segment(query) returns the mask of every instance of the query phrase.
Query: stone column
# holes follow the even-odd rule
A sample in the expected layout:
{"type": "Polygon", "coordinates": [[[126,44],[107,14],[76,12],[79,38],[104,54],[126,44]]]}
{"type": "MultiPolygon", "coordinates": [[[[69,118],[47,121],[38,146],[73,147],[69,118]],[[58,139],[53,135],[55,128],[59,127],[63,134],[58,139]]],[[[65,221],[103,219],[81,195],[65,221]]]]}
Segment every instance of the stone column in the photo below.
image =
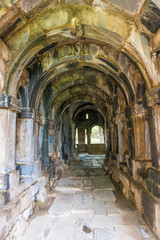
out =
{"type": "Polygon", "coordinates": [[[49,152],[48,137],[49,121],[46,119],[44,119],[43,132],[42,148],[42,154],[41,158],[42,162],[42,165],[49,165],[49,158],[50,160],[49,156],[49,152]]]}
{"type": "Polygon", "coordinates": [[[124,145],[123,138],[126,136],[123,136],[123,132],[124,120],[122,115],[121,118],[118,114],[118,121],[115,123],[117,123],[118,133],[118,147],[117,160],[117,164],[119,168],[119,163],[125,162],[124,149],[124,145]]]}
{"type": "Polygon", "coordinates": [[[149,92],[143,97],[143,104],[147,111],[147,115],[149,130],[151,148],[152,166],[160,169],[160,127],[160,88],[158,87],[156,87],[149,92]]]}
{"type": "MultiPolygon", "coordinates": [[[[35,158],[35,141],[36,133],[35,112],[31,109],[22,109],[21,114],[20,114],[18,119],[17,120],[17,138],[16,159],[16,169],[19,170],[21,177],[31,177],[32,175],[33,182],[40,174],[40,165],[41,165],[37,158],[35,158]]],[[[37,138],[36,141],[38,140],[37,138]]]]}
{"type": "Polygon", "coordinates": [[[0,150],[1,154],[0,159],[0,209],[5,204],[12,199],[13,196],[12,191],[19,183],[19,173],[15,168],[15,158],[16,136],[16,112],[20,111],[20,102],[16,99],[14,99],[10,96],[4,95],[0,95],[0,150]]]}
{"type": "Polygon", "coordinates": [[[51,156],[54,152],[54,148],[53,141],[54,133],[53,126],[50,126],[49,129],[49,156],[51,156]]]}
{"type": "MultiPolygon", "coordinates": [[[[131,106],[127,106],[125,109],[125,118],[126,126],[127,130],[126,128],[127,134],[128,136],[126,137],[128,141],[126,142],[128,142],[127,147],[129,149],[125,149],[128,151],[128,156],[126,156],[127,163],[127,167],[132,171],[133,165],[132,161],[135,157],[135,147],[134,142],[135,144],[134,137],[134,129],[132,115],[132,110],[131,106]]],[[[125,145],[124,148],[126,145],[125,143],[125,145]]],[[[125,139],[124,140],[125,142],[125,139]]]]}
{"type": "Polygon", "coordinates": [[[85,128],[83,127],[79,127],[78,130],[78,144],[85,144],[85,128]]]}
{"type": "Polygon", "coordinates": [[[125,109],[125,115],[127,122],[128,137],[129,149],[129,155],[131,159],[133,159],[135,155],[134,137],[134,130],[132,116],[132,110],[130,106],[127,106],[125,109]]]}
{"type": "Polygon", "coordinates": [[[91,134],[92,134],[91,130],[87,130],[87,144],[90,145],[91,143],[91,134]]]}
{"type": "Polygon", "coordinates": [[[148,174],[146,184],[147,182],[147,189],[150,193],[159,198],[160,198],[160,89],[159,87],[155,87],[143,97],[143,104],[146,109],[148,122],[150,139],[151,151],[152,166],[148,169],[148,174]]]}
{"type": "Polygon", "coordinates": [[[107,136],[108,140],[107,144],[107,148],[109,160],[111,160],[112,156],[112,134],[111,136],[112,133],[111,128],[112,130],[111,126],[111,122],[109,125],[108,123],[107,132],[107,136]]]}
{"type": "Polygon", "coordinates": [[[147,175],[147,171],[150,166],[151,168],[151,157],[149,153],[150,151],[150,142],[148,138],[148,130],[146,122],[146,119],[145,110],[142,105],[138,104],[138,106],[136,103],[135,108],[135,113],[133,117],[134,128],[135,146],[135,159],[132,160],[133,166],[133,178],[138,181],[143,181],[143,177],[147,175]]]}
{"type": "Polygon", "coordinates": [[[111,141],[112,145],[111,143],[112,147],[112,156],[115,160],[116,158],[116,142],[117,144],[116,139],[117,141],[116,136],[116,124],[114,123],[112,123],[111,132],[111,141]]]}
{"type": "Polygon", "coordinates": [[[15,148],[16,138],[15,140],[16,132],[16,113],[11,111],[7,109],[0,109],[0,141],[1,155],[0,160],[1,158],[0,165],[0,170],[2,173],[9,172],[15,169],[15,148]]]}

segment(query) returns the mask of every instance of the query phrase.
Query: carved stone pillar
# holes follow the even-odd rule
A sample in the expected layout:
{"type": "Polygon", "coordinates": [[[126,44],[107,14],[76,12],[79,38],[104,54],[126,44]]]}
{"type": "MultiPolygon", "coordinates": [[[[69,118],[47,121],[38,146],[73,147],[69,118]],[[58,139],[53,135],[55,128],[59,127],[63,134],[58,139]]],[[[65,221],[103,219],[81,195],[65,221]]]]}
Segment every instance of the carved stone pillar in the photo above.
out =
{"type": "Polygon", "coordinates": [[[51,156],[54,152],[54,147],[53,143],[54,133],[53,125],[50,123],[48,132],[49,138],[49,156],[51,156]]]}
{"type": "Polygon", "coordinates": [[[158,87],[156,87],[153,89],[144,96],[143,100],[143,104],[144,106],[147,110],[147,116],[149,128],[150,138],[151,148],[152,166],[160,169],[160,128],[160,88],[158,87]]]}
{"type": "Polygon", "coordinates": [[[0,151],[1,155],[0,160],[0,199],[1,199],[0,203],[0,207],[1,207],[5,204],[12,199],[12,189],[16,187],[19,183],[19,173],[15,168],[15,159],[16,137],[16,112],[20,112],[20,103],[18,100],[6,95],[0,95],[0,151]]]}
{"type": "Polygon", "coordinates": [[[23,164],[30,163],[34,162],[34,113],[30,112],[28,115],[28,110],[22,112],[17,120],[17,143],[16,160],[17,164],[23,164]]]}
{"type": "Polygon", "coordinates": [[[127,122],[128,137],[129,149],[129,155],[131,159],[134,158],[135,154],[134,138],[134,130],[133,125],[132,114],[132,110],[130,106],[129,106],[125,108],[125,115],[127,122]]]}
{"type": "Polygon", "coordinates": [[[147,189],[150,193],[159,198],[160,198],[160,89],[159,87],[155,87],[143,97],[143,104],[147,111],[147,115],[149,130],[151,149],[152,166],[148,169],[148,174],[146,183],[147,185],[147,189]]]}
{"type": "Polygon", "coordinates": [[[49,152],[48,137],[49,121],[46,119],[44,119],[43,129],[43,133],[42,148],[42,155],[41,157],[42,165],[49,165],[49,160],[50,160],[49,156],[49,152]]]}
{"type": "MultiPolygon", "coordinates": [[[[19,170],[21,176],[25,177],[29,177],[32,176],[33,180],[34,181],[40,174],[40,166],[41,164],[35,156],[35,139],[36,131],[35,114],[33,110],[31,109],[22,109],[21,114],[20,112],[19,117],[17,120],[17,138],[16,159],[16,165],[17,165],[16,169],[19,170]]],[[[38,140],[37,138],[36,141],[38,140]]]]}
{"type": "Polygon", "coordinates": [[[145,110],[142,105],[138,104],[136,104],[135,107],[135,114],[133,117],[134,128],[135,148],[135,157],[132,161],[133,165],[133,178],[143,184],[143,178],[146,177],[148,168],[151,167],[150,145],[149,136],[149,131],[148,126],[146,120],[146,115],[145,110]]]}
{"type": "Polygon", "coordinates": [[[125,123],[124,116],[119,117],[121,116],[119,116],[118,120],[119,118],[120,120],[119,119],[117,123],[118,133],[118,146],[117,161],[118,168],[121,161],[121,163],[126,161],[125,157],[126,153],[125,149],[126,141],[126,139],[128,143],[128,139],[125,138],[128,138],[125,133],[125,123]]]}
{"type": "Polygon", "coordinates": [[[87,130],[87,144],[90,145],[91,143],[91,131],[89,130],[87,130]]]}

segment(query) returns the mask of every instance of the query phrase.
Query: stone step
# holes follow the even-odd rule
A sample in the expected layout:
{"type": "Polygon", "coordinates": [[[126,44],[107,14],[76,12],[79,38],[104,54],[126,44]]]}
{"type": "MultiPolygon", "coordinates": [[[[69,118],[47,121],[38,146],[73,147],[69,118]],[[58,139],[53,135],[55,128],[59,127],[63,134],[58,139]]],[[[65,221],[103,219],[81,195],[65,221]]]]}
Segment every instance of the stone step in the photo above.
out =
{"type": "Polygon", "coordinates": [[[61,178],[58,183],[55,187],[55,189],[56,191],[65,192],[77,191],[81,191],[82,189],[82,179],[80,178],[70,179],[72,178],[61,178]]]}

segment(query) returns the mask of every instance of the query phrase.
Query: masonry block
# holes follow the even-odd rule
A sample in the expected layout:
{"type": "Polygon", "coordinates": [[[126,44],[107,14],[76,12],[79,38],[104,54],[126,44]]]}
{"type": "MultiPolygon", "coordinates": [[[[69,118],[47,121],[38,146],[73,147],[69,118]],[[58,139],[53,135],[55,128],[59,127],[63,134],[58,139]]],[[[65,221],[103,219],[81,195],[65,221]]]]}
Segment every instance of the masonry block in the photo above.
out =
{"type": "Polygon", "coordinates": [[[155,206],[155,217],[156,215],[155,220],[155,230],[156,234],[160,239],[160,205],[158,202],[155,206]]]}
{"type": "Polygon", "coordinates": [[[16,163],[19,164],[28,164],[33,162],[34,160],[34,136],[33,132],[34,126],[34,120],[32,119],[18,119],[17,122],[17,140],[16,159],[16,163]]]}
{"type": "Polygon", "coordinates": [[[4,199],[3,192],[0,192],[0,209],[4,207],[4,199]]]}
{"type": "Polygon", "coordinates": [[[9,232],[12,228],[16,223],[19,217],[20,213],[20,209],[19,200],[18,201],[14,201],[16,202],[7,207],[7,214],[8,224],[9,232]]]}
{"type": "Polygon", "coordinates": [[[3,190],[5,191],[12,187],[14,187],[18,185],[19,183],[19,171],[15,170],[14,171],[4,174],[0,174],[0,191],[4,191],[3,190]]]}
{"type": "Polygon", "coordinates": [[[45,202],[47,197],[47,193],[45,189],[44,188],[40,190],[36,196],[36,199],[40,202],[44,203],[45,202]]]}
{"type": "Polygon", "coordinates": [[[36,174],[37,178],[40,177],[41,177],[41,161],[37,161],[36,163],[35,161],[36,167],[36,174]]]}
{"type": "Polygon", "coordinates": [[[142,214],[144,218],[147,222],[152,228],[154,227],[155,211],[155,202],[154,198],[145,192],[143,192],[142,195],[142,214]]]}
{"type": "Polygon", "coordinates": [[[0,40],[0,56],[3,60],[8,61],[9,57],[9,51],[7,47],[1,39],[0,40]]]}
{"type": "MultiPolygon", "coordinates": [[[[1,173],[6,173],[15,170],[15,160],[14,162],[15,157],[15,153],[16,137],[15,139],[16,133],[16,113],[5,109],[0,109],[0,150],[1,154],[0,159],[0,165],[1,173]]],[[[1,100],[0,102],[1,104],[1,100]]]]}
{"type": "Polygon", "coordinates": [[[160,198],[160,185],[159,185],[155,183],[153,185],[153,192],[154,196],[157,196],[155,197],[160,198]]]}
{"type": "Polygon", "coordinates": [[[8,234],[9,230],[8,226],[8,222],[7,215],[5,211],[4,210],[2,214],[1,212],[0,219],[0,239],[5,239],[5,238],[8,234]]]}
{"type": "Polygon", "coordinates": [[[154,169],[150,168],[148,170],[148,178],[149,178],[156,182],[156,171],[155,173],[154,169]]]}
{"type": "Polygon", "coordinates": [[[16,168],[20,173],[21,176],[31,176],[35,174],[35,164],[34,163],[32,164],[21,164],[16,166],[16,168]]]}
{"type": "Polygon", "coordinates": [[[31,203],[31,200],[33,196],[32,197],[32,192],[30,191],[26,191],[22,196],[20,202],[20,213],[21,213],[29,207],[31,203]]]}
{"type": "Polygon", "coordinates": [[[34,197],[34,195],[36,195],[39,190],[39,182],[36,182],[36,183],[32,185],[30,189],[32,197],[34,197]]]}
{"type": "Polygon", "coordinates": [[[160,185],[160,171],[157,170],[152,168],[149,168],[148,171],[148,178],[152,179],[154,182],[160,185]]]}
{"type": "Polygon", "coordinates": [[[29,208],[26,209],[22,214],[22,215],[26,221],[28,220],[29,216],[31,216],[33,213],[32,203],[29,207],[29,208]]]}
{"type": "Polygon", "coordinates": [[[146,181],[147,189],[151,194],[153,191],[153,181],[151,179],[147,179],[146,181]]]}

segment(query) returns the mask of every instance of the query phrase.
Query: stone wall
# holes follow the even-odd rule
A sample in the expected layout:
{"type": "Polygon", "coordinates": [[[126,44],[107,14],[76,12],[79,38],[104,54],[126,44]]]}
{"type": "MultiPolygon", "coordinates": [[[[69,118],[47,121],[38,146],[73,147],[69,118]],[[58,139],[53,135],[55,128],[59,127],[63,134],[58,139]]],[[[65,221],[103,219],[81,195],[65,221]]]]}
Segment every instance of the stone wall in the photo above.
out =
{"type": "Polygon", "coordinates": [[[155,183],[153,179],[151,181],[151,178],[155,178],[156,176],[156,183],[158,180],[159,172],[152,169],[148,169],[148,178],[147,176],[143,177],[143,178],[145,182],[145,187],[139,184],[139,181],[134,180],[132,176],[131,176],[127,173],[117,168],[110,162],[108,165],[111,177],[117,188],[119,188],[125,197],[127,199],[133,203],[138,210],[140,214],[145,220],[158,238],[159,240],[160,236],[160,217],[159,213],[160,207],[160,201],[158,193],[159,188],[158,190],[159,185],[155,183]],[[153,192],[154,190],[155,188],[155,192],[153,192]]]}
{"type": "Polygon", "coordinates": [[[0,239],[8,239],[6,240],[14,239],[18,239],[23,233],[25,231],[28,224],[27,220],[28,220],[29,216],[32,215],[36,207],[37,201],[40,202],[45,202],[47,195],[46,189],[46,185],[48,181],[46,177],[42,177],[35,181],[32,185],[32,179],[25,179],[22,181],[20,183],[15,189],[14,187],[14,193],[16,197],[10,202],[1,210],[0,219],[1,224],[0,225],[0,239]]]}

